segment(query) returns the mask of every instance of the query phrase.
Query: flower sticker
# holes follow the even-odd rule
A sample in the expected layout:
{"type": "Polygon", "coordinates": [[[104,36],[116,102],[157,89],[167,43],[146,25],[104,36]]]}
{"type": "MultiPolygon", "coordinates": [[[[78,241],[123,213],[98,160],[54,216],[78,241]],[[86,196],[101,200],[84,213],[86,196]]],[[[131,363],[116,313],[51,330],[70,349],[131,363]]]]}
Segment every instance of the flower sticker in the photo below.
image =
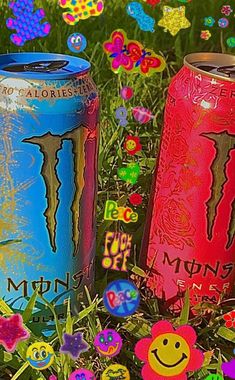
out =
{"type": "Polygon", "coordinates": [[[225,321],[225,326],[228,328],[235,328],[235,310],[232,311],[224,315],[223,318],[225,321]]]}
{"type": "Polygon", "coordinates": [[[166,377],[172,380],[187,380],[186,372],[200,369],[204,361],[204,356],[202,352],[194,347],[197,338],[195,330],[190,326],[187,325],[181,326],[175,329],[169,321],[161,321],[154,324],[151,330],[152,338],[143,338],[135,345],[135,353],[137,357],[145,363],[141,373],[144,380],[154,379],[155,380],[164,380],[166,377]]]}
{"type": "Polygon", "coordinates": [[[124,148],[127,152],[127,153],[131,155],[135,155],[138,152],[142,150],[142,145],[140,143],[140,138],[136,136],[132,136],[128,135],[124,143],[124,148]]]}
{"type": "Polygon", "coordinates": [[[229,23],[229,20],[226,18],[221,18],[218,20],[218,24],[220,28],[224,28],[228,27],[229,23]]]}
{"type": "Polygon", "coordinates": [[[221,9],[221,13],[227,15],[225,16],[229,16],[233,11],[233,10],[230,5],[223,5],[221,9]]]}
{"type": "Polygon", "coordinates": [[[204,20],[204,25],[210,27],[212,27],[214,25],[215,21],[215,19],[213,17],[209,16],[210,17],[205,17],[204,20]]]}
{"type": "Polygon", "coordinates": [[[129,198],[130,203],[134,206],[137,206],[141,204],[143,200],[142,196],[141,195],[137,193],[133,193],[129,198]]]}
{"type": "Polygon", "coordinates": [[[201,33],[200,37],[202,38],[200,39],[209,40],[211,38],[211,34],[209,30],[202,30],[201,33]]]}
{"type": "Polygon", "coordinates": [[[232,48],[235,47],[235,37],[229,37],[226,41],[226,42],[229,48],[230,47],[232,48]]]}

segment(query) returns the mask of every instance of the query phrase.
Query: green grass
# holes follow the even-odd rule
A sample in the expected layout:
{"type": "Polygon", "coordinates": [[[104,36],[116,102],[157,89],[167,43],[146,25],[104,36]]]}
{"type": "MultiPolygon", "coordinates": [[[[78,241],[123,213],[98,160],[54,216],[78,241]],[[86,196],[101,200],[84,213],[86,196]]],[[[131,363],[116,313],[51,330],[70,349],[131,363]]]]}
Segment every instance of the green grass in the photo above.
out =
{"type": "MultiPolygon", "coordinates": [[[[2,21],[0,25],[0,53],[23,51],[38,51],[71,54],[66,45],[68,34],[78,31],[87,37],[89,47],[80,55],[92,63],[92,75],[99,89],[101,100],[100,144],[99,157],[99,185],[97,219],[98,232],[97,243],[97,264],[95,289],[101,294],[107,283],[113,279],[116,274],[112,272],[105,273],[100,264],[105,231],[110,229],[121,230],[133,234],[134,238],[133,245],[135,249],[130,264],[129,276],[143,274],[138,267],[138,260],[152,176],[163,123],[163,113],[167,88],[173,75],[178,71],[182,64],[183,58],[187,53],[201,51],[229,52],[233,54],[233,50],[226,47],[226,38],[235,35],[233,16],[230,15],[231,25],[223,31],[217,27],[212,28],[212,38],[207,41],[200,40],[200,31],[205,28],[202,21],[205,16],[214,16],[217,20],[221,17],[220,8],[226,2],[219,0],[193,0],[187,6],[186,14],[192,25],[191,29],[182,30],[175,38],[157,26],[154,34],[140,31],[135,21],[127,16],[125,9],[128,0],[106,0],[104,13],[99,17],[80,22],[77,26],[71,27],[65,24],[61,16],[62,11],[58,6],[56,1],[36,1],[37,6],[43,6],[47,15],[47,20],[53,25],[49,37],[29,42],[20,50],[9,41],[10,31],[6,28],[4,20],[10,15],[6,0],[0,0],[0,12],[2,21]],[[102,49],[102,43],[109,38],[111,32],[119,27],[126,31],[129,38],[141,41],[145,47],[150,48],[164,56],[167,62],[167,69],[161,74],[156,74],[149,78],[126,74],[114,75],[110,69],[110,65],[102,49]],[[115,109],[123,103],[118,92],[123,85],[131,85],[135,91],[135,96],[128,105],[130,110],[132,106],[141,105],[151,109],[156,116],[152,124],[140,127],[131,122],[126,129],[118,127],[114,115],[115,109]],[[145,198],[143,203],[138,209],[139,219],[137,224],[124,225],[119,222],[111,224],[103,220],[104,205],[108,198],[125,203],[127,195],[137,190],[145,198]],[[117,168],[129,160],[121,148],[127,132],[139,134],[143,148],[138,157],[142,172],[136,186],[127,186],[117,179],[117,168]]],[[[190,379],[204,379],[210,370],[221,374],[220,366],[222,361],[231,359],[235,338],[235,332],[224,328],[222,315],[235,306],[234,300],[227,306],[213,306],[210,316],[205,313],[211,306],[204,304],[198,316],[188,320],[187,306],[179,318],[173,318],[169,315],[162,315],[159,311],[157,299],[149,299],[144,288],[144,277],[140,277],[142,301],[138,313],[124,321],[113,318],[106,314],[98,298],[92,301],[88,293],[84,305],[84,309],[78,316],[67,319],[67,323],[61,325],[57,322],[57,332],[48,340],[56,350],[56,362],[52,368],[60,380],[66,380],[74,365],[68,358],[61,357],[58,352],[62,331],[84,331],[85,338],[91,346],[89,353],[85,353],[76,365],[92,369],[97,373],[97,379],[110,362],[106,359],[98,358],[92,344],[94,337],[99,330],[108,326],[117,328],[122,334],[125,344],[117,360],[131,369],[131,379],[140,379],[141,363],[134,357],[133,350],[136,341],[141,337],[148,335],[150,327],[155,321],[164,318],[171,320],[176,326],[187,322],[196,328],[198,335],[198,346],[207,353],[207,362],[201,371],[191,375],[190,379]]],[[[26,348],[29,343],[23,343],[18,346],[16,353],[12,355],[0,350],[0,378],[8,379],[24,365],[26,348]]],[[[47,379],[51,370],[47,370],[40,374],[28,367],[18,378],[25,380],[47,379]]],[[[158,21],[161,17],[161,7],[157,6],[154,10],[145,4],[145,9],[158,21]]],[[[36,300],[32,298],[24,318],[27,327],[33,304],[36,300]]],[[[162,1],[160,5],[180,6],[179,1],[162,1]]],[[[7,315],[11,312],[2,301],[0,308],[2,314],[7,315]]],[[[32,334],[30,342],[38,341],[39,337],[32,334]]],[[[54,308],[48,303],[45,307],[54,308]]]]}

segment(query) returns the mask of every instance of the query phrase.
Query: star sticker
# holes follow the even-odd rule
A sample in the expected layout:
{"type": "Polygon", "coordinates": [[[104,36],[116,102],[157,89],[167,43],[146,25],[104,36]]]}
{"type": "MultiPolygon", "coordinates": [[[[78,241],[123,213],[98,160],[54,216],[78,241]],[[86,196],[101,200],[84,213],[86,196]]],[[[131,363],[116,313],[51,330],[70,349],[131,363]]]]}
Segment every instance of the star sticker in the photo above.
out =
{"type": "Polygon", "coordinates": [[[89,346],[88,345],[83,339],[83,334],[79,332],[73,335],[72,335],[65,333],[63,335],[64,344],[61,346],[60,351],[61,353],[65,353],[69,355],[70,355],[71,358],[75,360],[79,358],[80,354],[87,351],[89,346]]]}
{"type": "Polygon", "coordinates": [[[177,8],[173,8],[169,6],[164,6],[163,9],[163,18],[158,22],[158,26],[164,27],[165,29],[164,31],[170,30],[169,31],[173,37],[174,36],[182,29],[183,29],[187,28],[191,26],[191,24],[187,18],[185,16],[185,6],[181,6],[177,8]]]}
{"type": "Polygon", "coordinates": [[[14,352],[17,345],[20,341],[28,339],[30,335],[28,331],[23,327],[23,320],[20,314],[15,314],[8,318],[7,318],[0,316],[0,344],[4,347],[6,351],[10,352],[14,352]]]}

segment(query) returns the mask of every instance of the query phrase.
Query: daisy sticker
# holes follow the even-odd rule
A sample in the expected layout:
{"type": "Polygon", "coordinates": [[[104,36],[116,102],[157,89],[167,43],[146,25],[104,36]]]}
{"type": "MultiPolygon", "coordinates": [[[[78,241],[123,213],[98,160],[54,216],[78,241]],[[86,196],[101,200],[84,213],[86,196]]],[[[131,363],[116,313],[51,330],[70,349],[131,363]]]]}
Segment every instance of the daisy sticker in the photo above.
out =
{"type": "Polygon", "coordinates": [[[141,339],[135,346],[135,353],[137,357],[145,363],[142,369],[142,378],[145,380],[153,379],[158,380],[163,380],[167,377],[171,380],[187,380],[186,372],[200,369],[203,363],[204,359],[203,353],[199,350],[193,347],[197,338],[195,330],[191,326],[185,325],[178,328],[174,329],[171,323],[167,321],[161,321],[154,324],[151,330],[152,336],[153,337],[141,339]]]}

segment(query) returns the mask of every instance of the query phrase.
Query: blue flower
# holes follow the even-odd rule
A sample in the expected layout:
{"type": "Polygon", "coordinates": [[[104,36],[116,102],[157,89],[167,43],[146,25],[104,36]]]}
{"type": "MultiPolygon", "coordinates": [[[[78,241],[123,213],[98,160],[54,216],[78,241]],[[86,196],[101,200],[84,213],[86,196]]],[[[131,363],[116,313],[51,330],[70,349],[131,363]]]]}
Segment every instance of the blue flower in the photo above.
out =
{"type": "Polygon", "coordinates": [[[209,16],[210,17],[205,17],[204,20],[204,25],[210,27],[212,27],[214,25],[215,21],[215,19],[213,17],[209,16]]]}

